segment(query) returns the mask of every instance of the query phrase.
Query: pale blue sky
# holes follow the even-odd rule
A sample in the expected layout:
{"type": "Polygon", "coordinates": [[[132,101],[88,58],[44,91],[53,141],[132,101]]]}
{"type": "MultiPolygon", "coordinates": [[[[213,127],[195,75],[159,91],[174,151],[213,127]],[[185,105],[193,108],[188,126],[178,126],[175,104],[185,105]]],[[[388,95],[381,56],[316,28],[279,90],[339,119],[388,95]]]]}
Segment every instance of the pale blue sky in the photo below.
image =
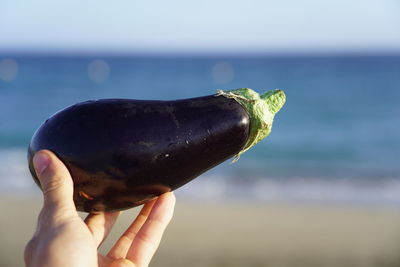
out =
{"type": "Polygon", "coordinates": [[[48,51],[90,51],[141,52],[250,52],[342,52],[383,52],[400,51],[400,1],[394,0],[303,0],[282,0],[276,1],[248,0],[244,1],[224,0],[181,1],[177,0],[162,1],[146,0],[67,0],[0,0],[0,51],[11,50],[48,51]]]}

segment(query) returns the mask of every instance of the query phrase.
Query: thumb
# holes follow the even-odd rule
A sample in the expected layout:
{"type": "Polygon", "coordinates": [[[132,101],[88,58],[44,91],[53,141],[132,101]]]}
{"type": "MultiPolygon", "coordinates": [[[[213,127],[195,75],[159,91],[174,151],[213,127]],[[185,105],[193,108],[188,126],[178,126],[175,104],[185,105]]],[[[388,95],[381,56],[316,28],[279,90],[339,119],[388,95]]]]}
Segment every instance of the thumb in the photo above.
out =
{"type": "Polygon", "coordinates": [[[55,209],[63,207],[64,212],[70,210],[75,212],[76,211],[73,199],[73,182],[68,170],[65,166],[51,151],[45,150],[41,150],[34,155],[33,162],[37,176],[39,180],[44,197],[44,207],[55,209]]]}

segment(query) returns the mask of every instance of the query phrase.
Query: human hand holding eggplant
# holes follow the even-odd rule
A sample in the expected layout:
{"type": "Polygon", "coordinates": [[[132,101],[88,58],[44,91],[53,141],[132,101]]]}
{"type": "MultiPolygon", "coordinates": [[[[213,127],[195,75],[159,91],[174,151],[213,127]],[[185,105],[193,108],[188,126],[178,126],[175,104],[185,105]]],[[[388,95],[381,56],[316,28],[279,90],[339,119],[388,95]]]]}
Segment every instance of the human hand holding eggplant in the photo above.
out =
{"type": "Polygon", "coordinates": [[[146,203],[136,219],[115,244],[106,256],[96,252],[99,246],[107,236],[120,212],[89,214],[84,221],[78,216],[73,200],[73,184],[72,179],[67,169],[61,161],[50,151],[40,151],[33,157],[33,162],[44,196],[44,204],[39,216],[36,232],[25,248],[25,264],[30,267],[49,266],[64,267],[62,266],[107,267],[137,266],[144,267],[148,265],[159,244],[164,231],[172,217],[176,197],[171,193],[166,193],[146,203]]]}
{"type": "Polygon", "coordinates": [[[220,91],[216,94],[197,98],[169,101],[161,101],[110,99],[83,102],[67,108],[55,114],[42,125],[35,133],[30,144],[28,155],[30,170],[35,180],[39,184],[33,165],[33,156],[38,150],[47,149],[53,151],[65,164],[72,176],[74,187],[74,202],[78,210],[90,212],[97,211],[112,211],[125,209],[142,204],[163,193],[171,191],[185,184],[211,168],[232,157],[236,158],[270,134],[275,113],[285,104],[285,95],[282,90],[274,90],[261,95],[247,88],[228,91],[220,91]]]}

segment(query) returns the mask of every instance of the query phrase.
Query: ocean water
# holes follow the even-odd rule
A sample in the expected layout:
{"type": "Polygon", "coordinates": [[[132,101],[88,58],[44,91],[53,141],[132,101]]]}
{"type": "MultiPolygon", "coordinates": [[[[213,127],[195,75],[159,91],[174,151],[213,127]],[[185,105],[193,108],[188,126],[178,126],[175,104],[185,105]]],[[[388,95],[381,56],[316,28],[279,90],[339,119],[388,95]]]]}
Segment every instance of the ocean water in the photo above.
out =
{"type": "Polygon", "coordinates": [[[231,89],[248,87],[260,92],[278,88],[283,89],[287,96],[287,103],[277,115],[271,136],[244,154],[237,163],[231,164],[227,162],[208,172],[178,191],[186,197],[206,198],[249,197],[265,200],[292,200],[379,203],[400,204],[400,56],[253,56],[249,57],[187,56],[183,57],[163,56],[56,56],[0,55],[0,192],[38,192],[27,171],[26,151],[30,138],[39,125],[52,114],[69,105],[90,99],[111,98],[155,99],[163,100],[193,97],[212,94],[218,89],[231,89]]]}

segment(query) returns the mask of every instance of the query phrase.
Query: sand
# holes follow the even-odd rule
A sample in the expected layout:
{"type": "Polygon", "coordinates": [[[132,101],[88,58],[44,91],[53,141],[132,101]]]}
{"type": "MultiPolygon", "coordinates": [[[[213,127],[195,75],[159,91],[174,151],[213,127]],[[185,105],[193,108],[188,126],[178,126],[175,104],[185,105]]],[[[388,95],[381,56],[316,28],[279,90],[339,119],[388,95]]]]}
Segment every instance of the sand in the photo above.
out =
{"type": "MultiPolygon", "coordinates": [[[[381,266],[385,267],[400,266],[400,211],[393,208],[318,204],[234,202],[226,203],[209,201],[201,202],[182,200],[179,196],[174,218],[166,233],[162,243],[150,266],[156,267],[205,266],[249,266],[253,267],[270,266],[278,267],[293,266],[299,267],[328,266],[347,266],[358,267],[381,266]]],[[[23,266],[23,247],[34,231],[36,218],[41,205],[41,200],[35,197],[28,198],[2,197],[0,203],[2,214],[0,218],[0,266],[23,266]]],[[[137,213],[135,209],[122,214],[111,235],[102,247],[105,252],[124,230],[137,213]]]]}

